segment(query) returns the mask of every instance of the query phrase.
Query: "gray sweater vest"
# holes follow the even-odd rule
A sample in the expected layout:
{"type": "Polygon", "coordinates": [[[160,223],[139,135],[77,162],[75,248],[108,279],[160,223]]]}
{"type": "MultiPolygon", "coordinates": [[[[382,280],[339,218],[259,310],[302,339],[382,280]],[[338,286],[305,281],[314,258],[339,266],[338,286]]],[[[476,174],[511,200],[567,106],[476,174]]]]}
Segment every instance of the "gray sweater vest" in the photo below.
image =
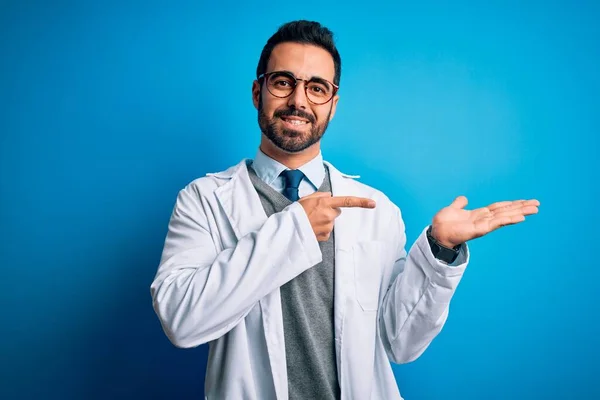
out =
{"type": "MultiPolygon", "coordinates": [[[[334,293],[334,233],[332,232],[328,241],[319,243],[322,254],[322,262],[310,268],[287,283],[280,287],[283,317],[289,396],[290,400],[301,399],[340,399],[340,391],[338,379],[334,339],[333,299],[334,293]]],[[[262,181],[250,166],[249,176],[259,196],[265,212],[268,217],[290,205],[291,201],[262,181]]],[[[327,166],[325,178],[318,191],[331,192],[331,186],[327,166]]]]}

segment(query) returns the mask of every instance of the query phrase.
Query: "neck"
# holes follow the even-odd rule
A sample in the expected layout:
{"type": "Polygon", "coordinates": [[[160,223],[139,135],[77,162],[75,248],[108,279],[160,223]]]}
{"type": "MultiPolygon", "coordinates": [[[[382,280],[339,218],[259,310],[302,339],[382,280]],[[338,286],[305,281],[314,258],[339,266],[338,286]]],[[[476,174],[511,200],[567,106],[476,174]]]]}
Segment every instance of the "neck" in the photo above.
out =
{"type": "Polygon", "coordinates": [[[297,169],[315,158],[320,153],[320,141],[300,152],[296,153],[292,153],[286,152],[275,146],[266,136],[262,135],[260,150],[265,154],[290,169],[297,169]]]}

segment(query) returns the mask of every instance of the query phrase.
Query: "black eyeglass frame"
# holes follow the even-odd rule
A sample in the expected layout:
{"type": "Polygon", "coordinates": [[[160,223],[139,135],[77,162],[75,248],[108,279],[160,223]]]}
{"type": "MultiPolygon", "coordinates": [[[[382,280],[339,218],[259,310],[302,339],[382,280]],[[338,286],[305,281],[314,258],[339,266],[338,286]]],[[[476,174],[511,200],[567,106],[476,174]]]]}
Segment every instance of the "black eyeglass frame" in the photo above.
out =
{"type": "Polygon", "coordinates": [[[298,85],[298,81],[305,81],[304,90],[308,101],[315,105],[322,105],[326,104],[333,99],[339,90],[339,86],[328,80],[320,77],[316,81],[314,78],[308,79],[303,79],[297,78],[291,73],[287,71],[273,71],[261,74],[256,78],[262,86],[262,80],[268,81],[269,77],[274,74],[281,74],[291,78],[294,82],[294,86],[292,90],[288,95],[284,96],[280,96],[273,93],[269,88],[268,83],[266,86],[269,93],[275,97],[280,98],[287,98],[291,96],[295,91],[298,85]],[[322,103],[318,103],[310,99],[307,91],[308,89],[308,83],[313,82],[318,82],[319,80],[325,82],[329,84],[333,87],[333,90],[330,98],[322,103]]]}

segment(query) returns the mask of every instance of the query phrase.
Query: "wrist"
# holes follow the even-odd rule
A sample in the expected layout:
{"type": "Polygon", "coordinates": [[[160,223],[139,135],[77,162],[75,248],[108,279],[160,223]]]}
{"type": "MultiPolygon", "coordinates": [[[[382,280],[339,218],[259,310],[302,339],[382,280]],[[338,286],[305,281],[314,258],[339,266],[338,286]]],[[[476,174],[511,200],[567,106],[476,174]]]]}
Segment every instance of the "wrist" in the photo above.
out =
{"type": "Polygon", "coordinates": [[[434,224],[432,224],[430,230],[430,235],[436,242],[445,247],[451,249],[459,245],[461,243],[454,243],[439,233],[439,232],[434,224]]]}
{"type": "Polygon", "coordinates": [[[427,239],[429,243],[433,256],[437,259],[446,262],[448,265],[454,262],[458,256],[460,249],[461,245],[455,246],[450,246],[447,244],[443,244],[439,242],[432,235],[432,227],[431,224],[427,230],[427,239]]]}

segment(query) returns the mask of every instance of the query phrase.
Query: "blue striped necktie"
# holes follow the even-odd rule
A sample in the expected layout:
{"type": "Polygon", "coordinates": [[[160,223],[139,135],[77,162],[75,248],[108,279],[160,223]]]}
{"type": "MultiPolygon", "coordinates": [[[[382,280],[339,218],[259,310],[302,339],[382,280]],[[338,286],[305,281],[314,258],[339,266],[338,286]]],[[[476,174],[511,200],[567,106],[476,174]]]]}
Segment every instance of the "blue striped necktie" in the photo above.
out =
{"type": "Polygon", "coordinates": [[[299,170],[285,170],[280,174],[284,179],[285,186],[283,192],[284,196],[293,202],[299,200],[299,190],[298,192],[299,185],[305,175],[299,170]]]}

